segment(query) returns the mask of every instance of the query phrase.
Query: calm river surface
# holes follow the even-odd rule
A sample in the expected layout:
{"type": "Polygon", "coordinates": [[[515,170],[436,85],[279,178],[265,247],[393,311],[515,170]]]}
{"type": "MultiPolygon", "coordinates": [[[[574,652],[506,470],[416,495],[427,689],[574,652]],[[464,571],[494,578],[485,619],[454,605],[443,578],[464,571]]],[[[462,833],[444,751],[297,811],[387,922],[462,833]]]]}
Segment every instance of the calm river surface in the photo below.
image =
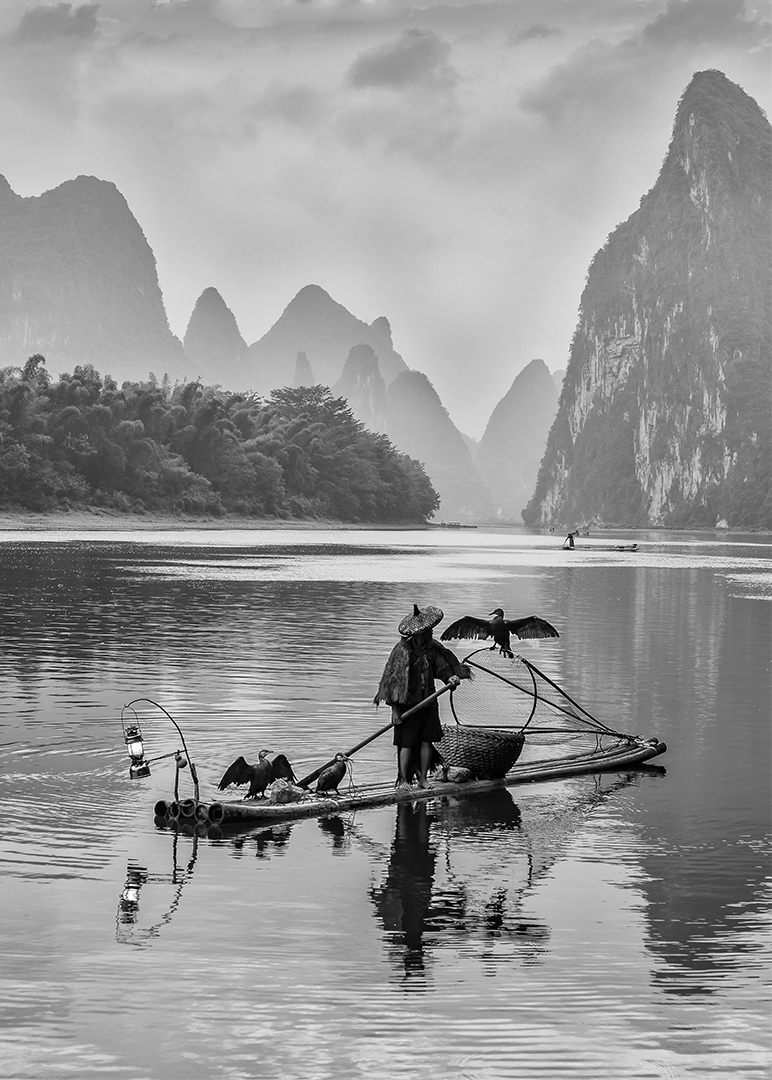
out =
{"type": "MultiPolygon", "coordinates": [[[[616,539],[641,545],[634,555],[601,550],[615,538],[591,537],[564,554],[560,536],[483,528],[400,532],[217,531],[74,533],[0,531],[0,814],[0,1075],[4,1078],[254,1078],[631,1078],[768,1077],[770,1059],[770,805],[772,550],[768,536],[625,533],[616,539]],[[654,768],[507,789],[490,796],[382,808],[216,839],[179,835],[154,825],[152,804],[173,791],[173,764],[159,761],[149,779],[130,781],[120,721],[122,705],[139,696],[159,702],[183,728],[207,796],[235,756],[283,751],[303,773],[364,738],[389,718],[370,704],[399,622],[414,602],[440,605],[449,620],[503,606],[510,615],[540,614],[559,627],[559,641],[521,642],[516,647],[614,728],[663,738],[669,749],[654,768]]],[[[391,778],[395,763],[388,734],[352,758],[354,783],[391,778]]],[[[161,711],[140,707],[149,755],[169,754],[179,743],[161,711]]]]}

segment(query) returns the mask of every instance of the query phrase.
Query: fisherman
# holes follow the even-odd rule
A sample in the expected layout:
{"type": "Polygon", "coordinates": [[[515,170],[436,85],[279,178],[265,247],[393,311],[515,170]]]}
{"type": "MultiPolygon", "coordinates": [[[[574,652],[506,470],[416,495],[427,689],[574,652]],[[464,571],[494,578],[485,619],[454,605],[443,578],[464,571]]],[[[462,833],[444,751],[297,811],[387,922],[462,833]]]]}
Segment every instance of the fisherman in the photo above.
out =
{"type": "Polygon", "coordinates": [[[569,531],[563,544],[563,548],[566,549],[573,550],[575,546],[574,539],[575,536],[578,535],[578,530],[575,532],[569,531]]]}
{"type": "Polygon", "coordinates": [[[471,678],[471,670],[459,661],[453,652],[432,637],[432,629],[443,619],[443,613],[439,608],[428,606],[422,609],[414,604],[413,612],[400,622],[398,629],[401,639],[395,646],[386,663],[374,701],[376,705],[383,701],[391,706],[394,731],[393,742],[397,749],[399,787],[408,787],[416,765],[413,754],[418,753],[418,787],[428,787],[427,777],[435,754],[433,743],[442,739],[438,702],[434,701],[403,721],[402,713],[433,694],[437,679],[455,688],[462,679],[471,678]]]}

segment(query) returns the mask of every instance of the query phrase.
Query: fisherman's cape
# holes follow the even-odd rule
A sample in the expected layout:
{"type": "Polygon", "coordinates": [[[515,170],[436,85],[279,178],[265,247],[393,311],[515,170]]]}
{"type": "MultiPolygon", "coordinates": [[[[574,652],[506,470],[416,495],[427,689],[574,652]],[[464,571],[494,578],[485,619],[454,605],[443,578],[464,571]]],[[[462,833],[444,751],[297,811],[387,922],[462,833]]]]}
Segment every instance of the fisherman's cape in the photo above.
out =
{"type": "Polygon", "coordinates": [[[423,700],[434,692],[434,680],[439,679],[446,682],[454,675],[461,679],[472,678],[471,668],[459,661],[452,651],[433,639],[419,653],[410,639],[403,639],[395,645],[386,663],[374,701],[376,705],[382,701],[391,705],[411,706],[423,700]]]}

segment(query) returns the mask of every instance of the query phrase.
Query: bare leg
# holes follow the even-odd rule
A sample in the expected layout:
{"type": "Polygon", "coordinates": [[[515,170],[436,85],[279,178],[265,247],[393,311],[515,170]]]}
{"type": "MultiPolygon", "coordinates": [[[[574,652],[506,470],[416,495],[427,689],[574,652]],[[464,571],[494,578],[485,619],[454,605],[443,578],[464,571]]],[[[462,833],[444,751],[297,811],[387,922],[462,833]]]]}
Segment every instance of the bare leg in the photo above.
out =
{"type": "Polygon", "coordinates": [[[408,776],[410,765],[412,750],[410,747],[399,747],[398,760],[399,784],[405,784],[409,783],[408,776]]]}
{"type": "Polygon", "coordinates": [[[428,774],[432,759],[432,744],[428,742],[422,742],[420,749],[420,772],[419,787],[426,787],[428,774]]]}

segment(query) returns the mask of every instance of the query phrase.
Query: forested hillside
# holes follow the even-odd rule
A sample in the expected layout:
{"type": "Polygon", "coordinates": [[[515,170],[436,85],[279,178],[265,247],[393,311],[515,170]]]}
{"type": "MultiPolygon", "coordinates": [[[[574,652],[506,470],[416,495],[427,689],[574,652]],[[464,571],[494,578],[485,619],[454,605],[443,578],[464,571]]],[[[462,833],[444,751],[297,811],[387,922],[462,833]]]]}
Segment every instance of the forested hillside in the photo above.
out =
{"type": "Polygon", "coordinates": [[[385,436],[368,431],[354,417],[344,401],[321,386],[274,390],[267,400],[193,382],[172,386],[169,381],[118,384],[86,364],[52,382],[42,355],[36,354],[22,368],[0,369],[0,507],[20,507],[44,511],[61,507],[100,506],[124,510],[156,510],[210,514],[232,513],[289,518],[327,518],[349,522],[410,522],[426,520],[438,507],[439,499],[420,463],[396,451],[385,436]]]}

